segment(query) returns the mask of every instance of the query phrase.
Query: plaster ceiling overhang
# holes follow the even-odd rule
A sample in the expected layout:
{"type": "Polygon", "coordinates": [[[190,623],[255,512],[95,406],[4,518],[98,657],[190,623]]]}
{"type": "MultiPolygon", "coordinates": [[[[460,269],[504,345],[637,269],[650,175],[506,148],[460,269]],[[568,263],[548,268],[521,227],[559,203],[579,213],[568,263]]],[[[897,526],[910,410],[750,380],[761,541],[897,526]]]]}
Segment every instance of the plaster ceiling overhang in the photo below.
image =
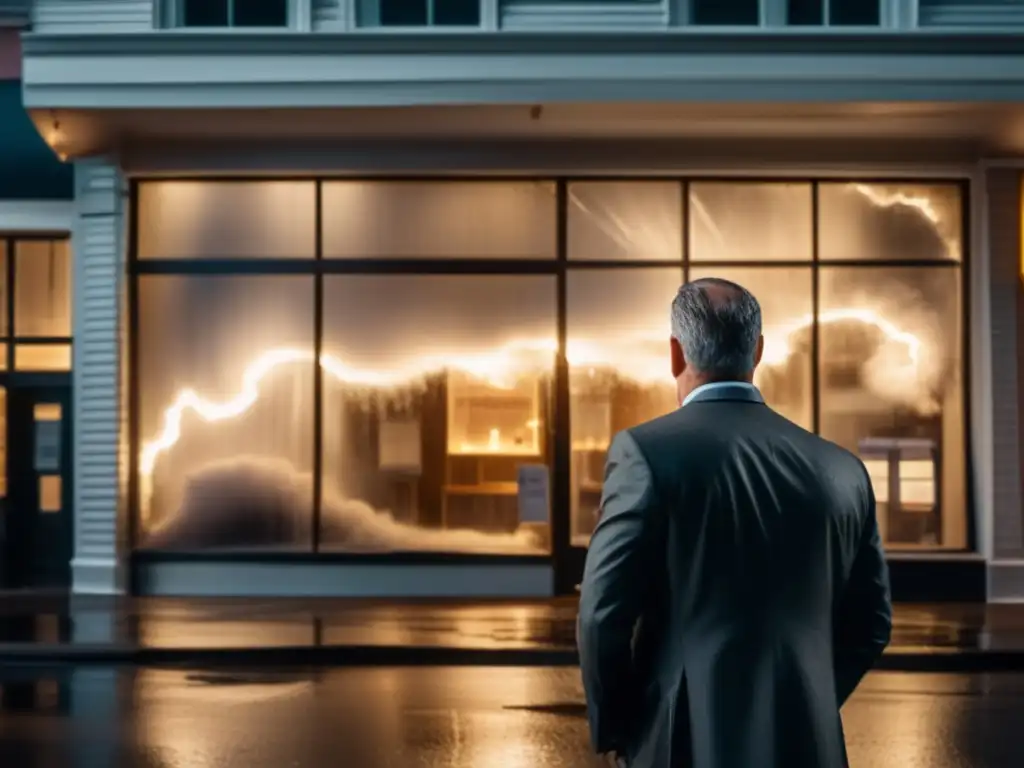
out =
{"type": "Polygon", "coordinates": [[[128,154],[202,146],[239,149],[248,145],[314,151],[358,143],[387,143],[408,148],[417,142],[560,142],[569,146],[583,142],[654,142],[663,149],[674,146],[681,152],[752,156],[779,153],[861,156],[886,156],[890,161],[927,159],[967,161],[984,156],[1024,153],[1024,105],[999,103],[709,104],[575,104],[293,109],[66,110],[29,109],[40,135],[57,151],[71,158],[100,154],[128,154]]]}

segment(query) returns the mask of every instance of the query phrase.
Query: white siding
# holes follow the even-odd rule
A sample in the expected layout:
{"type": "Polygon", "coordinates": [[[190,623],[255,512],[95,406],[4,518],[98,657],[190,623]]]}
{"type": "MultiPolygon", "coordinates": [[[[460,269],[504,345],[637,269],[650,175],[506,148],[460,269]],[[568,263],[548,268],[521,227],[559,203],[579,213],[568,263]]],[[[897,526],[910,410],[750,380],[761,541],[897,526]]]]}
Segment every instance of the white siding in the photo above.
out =
{"type": "Polygon", "coordinates": [[[354,8],[357,0],[309,0],[312,5],[312,31],[335,32],[348,30],[355,17],[354,8]]]}
{"type": "Polygon", "coordinates": [[[115,168],[96,161],[76,163],[76,218],[73,240],[75,254],[74,311],[74,523],[73,590],[83,593],[111,593],[120,591],[118,495],[120,415],[120,302],[123,268],[122,251],[122,205],[120,179],[115,168]]]}
{"type": "Polygon", "coordinates": [[[154,7],[162,0],[35,0],[32,15],[33,31],[39,33],[80,33],[95,32],[100,33],[137,32],[153,29],[155,16],[154,7]]]}
{"type": "Polygon", "coordinates": [[[670,17],[666,0],[617,0],[613,2],[586,2],[558,0],[503,0],[500,4],[500,24],[503,29],[537,31],[653,29],[666,29],[670,17]]]}
{"type": "Polygon", "coordinates": [[[929,0],[920,0],[919,13],[919,25],[923,27],[1001,27],[1019,25],[1024,27],[1024,0],[929,0]]]}

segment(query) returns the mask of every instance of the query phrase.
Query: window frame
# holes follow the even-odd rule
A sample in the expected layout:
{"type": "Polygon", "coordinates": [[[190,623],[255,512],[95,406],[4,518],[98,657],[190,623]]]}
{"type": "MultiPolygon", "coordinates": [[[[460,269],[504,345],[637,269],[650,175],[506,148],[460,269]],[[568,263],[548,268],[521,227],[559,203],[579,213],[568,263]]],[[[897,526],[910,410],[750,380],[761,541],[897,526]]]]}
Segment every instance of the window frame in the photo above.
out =
{"type": "MultiPolygon", "coordinates": [[[[565,351],[568,338],[567,282],[570,272],[587,270],[662,269],[678,265],[682,281],[688,279],[692,265],[701,269],[811,267],[812,302],[811,395],[814,430],[821,430],[822,394],[819,315],[822,269],[841,267],[897,267],[958,270],[960,295],[960,361],[964,470],[963,524],[966,534],[964,547],[939,546],[935,552],[975,552],[978,544],[972,471],[968,459],[971,451],[971,330],[969,265],[972,261],[970,227],[971,181],[958,176],[784,175],[654,175],[641,173],[602,175],[436,174],[335,176],[303,174],[291,176],[185,175],[173,178],[180,181],[312,181],[316,183],[316,253],[313,259],[252,259],[224,258],[163,260],[138,258],[139,188],[143,183],[166,181],[163,177],[138,177],[130,181],[128,258],[127,263],[129,306],[128,336],[129,448],[129,540],[134,550],[137,546],[139,503],[139,450],[143,437],[139,432],[138,308],[137,285],[142,274],[252,274],[281,275],[312,274],[316,280],[314,356],[321,352],[323,341],[324,276],[334,275],[551,275],[556,281],[556,331],[559,348],[565,351]],[[551,182],[555,187],[556,253],[554,259],[462,258],[325,258],[323,252],[323,184],[340,178],[347,181],[428,182],[551,182]],[[959,189],[962,244],[961,260],[923,260],[889,259],[821,260],[819,253],[819,186],[837,183],[921,186],[955,186],[959,189]],[[703,182],[811,184],[812,253],[809,258],[786,261],[692,261],[690,251],[690,184],[703,182]],[[570,260],[568,236],[569,186],[572,182],[671,182],[681,185],[683,243],[679,260],[570,260]]],[[[313,489],[313,541],[309,550],[298,553],[239,552],[234,554],[137,550],[147,561],[178,559],[264,561],[268,559],[330,558],[353,562],[553,562],[559,590],[569,591],[585,550],[571,544],[572,464],[569,370],[564,351],[557,356],[553,380],[552,410],[549,419],[551,454],[551,547],[548,555],[478,555],[458,553],[409,553],[378,555],[332,552],[320,549],[320,489],[313,489]]],[[[315,434],[314,479],[322,485],[322,434],[315,434]]],[[[315,424],[320,424],[323,394],[314,394],[315,424]]],[[[889,552],[920,552],[922,548],[893,545],[889,552]]]]}
{"type": "Polygon", "coordinates": [[[387,0],[351,0],[354,17],[354,25],[356,29],[387,30],[413,30],[418,31],[429,30],[450,31],[484,29],[497,29],[497,24],[499,0],[476,0],[478,8],[478,20],[476,24],[456,25],[439,25],[432,22],[431,18],[432,12],[438,0],[419,0],[427,6],[427,22],[421,25],[390,25],[384,26],[380,23],[381,5],[387,0]]]}
{"type": "Polygon", "coordinates": [[[2,263],[5,273],[3,283],[6,330],[0,333],[0,386],[10,386],[7,382],[11,377],[48,379],[54,376],[67,377],[73,368],[74,347],[73,343],[74,325],[74,264],[75,256],[69,232],[0,232],[0,250],[5,254],[2,263]],[[17,333],[15,300],[17,281],[17,244],[26,242],[67,243],[71,284],[70,306],[71,324],[68,335],[50,336],[28,336],[17,333]],[[16,349],[20,347],[42,347],[67,347],[72,360],[71,366],[66,369],[28,369],[15,367],[16,349]]]}
{"type": "MultiPolygon", "coordinates": [[[[158,7],[157,25],[164,31],[177,31],[194,34],[213,33],[229,30],[236,33],[265,33],[269,31],[290,31],[307,32],[312,31],[312,4],[314,0],[285,0],[287,7],[286,25],[280,26],[236,26],[230,23],[230,12],[228,25],[208,27],[198,26],[187,26],[184,22],[184,0],[165,0],[158,7]]],[[[229,5],[237,0],[221,0],[229,5]]]]}

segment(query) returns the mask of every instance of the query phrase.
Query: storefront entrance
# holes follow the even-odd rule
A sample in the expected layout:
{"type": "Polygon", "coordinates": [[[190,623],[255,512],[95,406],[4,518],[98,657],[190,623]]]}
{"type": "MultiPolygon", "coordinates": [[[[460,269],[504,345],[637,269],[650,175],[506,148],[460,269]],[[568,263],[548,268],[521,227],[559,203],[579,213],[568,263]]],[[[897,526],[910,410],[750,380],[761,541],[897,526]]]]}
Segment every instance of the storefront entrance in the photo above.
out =
{"type": "Polygon", "coordinates": [[[70,386],[10,386],[4,392],[6,424],[6,496],[3,500],[2,563],[4,588],[61,588],[69,585],[72,541],[72,459],[70,386]]]}

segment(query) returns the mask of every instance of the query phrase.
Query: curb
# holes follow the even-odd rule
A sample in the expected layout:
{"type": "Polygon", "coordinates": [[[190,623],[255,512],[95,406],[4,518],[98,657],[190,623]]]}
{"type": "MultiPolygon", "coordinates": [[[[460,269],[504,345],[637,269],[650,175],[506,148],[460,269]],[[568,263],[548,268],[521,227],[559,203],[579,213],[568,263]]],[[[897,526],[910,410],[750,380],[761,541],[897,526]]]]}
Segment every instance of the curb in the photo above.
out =
{"type": "MultiPolygon", "coordinates": [[[[60,666],[71,665],[207,666],[383,666],[404,667],[427,666],[499,666],[554,667],[578,666],[578,652],[570,648],[484,649],[418,646],[351,645],[289,646],[242,648],[148,648],[125,645],[88,645],[0,644],[0,664],[60,666]]],[[[1024,651],[948,650],[944,649],[914,650],[895,649],[884,654],[874,668],[879,670],[913,672],[1024,672],[1024,651]]]]}

